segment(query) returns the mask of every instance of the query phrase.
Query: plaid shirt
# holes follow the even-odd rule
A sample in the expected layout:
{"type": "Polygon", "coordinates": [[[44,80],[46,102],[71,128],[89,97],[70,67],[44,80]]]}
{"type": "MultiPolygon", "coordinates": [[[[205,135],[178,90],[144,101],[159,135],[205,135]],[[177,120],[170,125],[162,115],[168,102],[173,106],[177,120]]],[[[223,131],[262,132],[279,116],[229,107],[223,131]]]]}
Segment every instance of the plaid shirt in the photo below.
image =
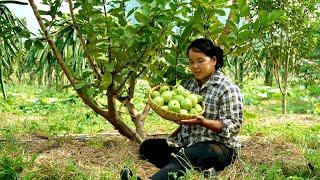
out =
{"type": "Polygon", "coordinates": [[[185,88],[194,93],[197,94],[203,95],[206,108],[203,115],[206,119],[222,121],[223,125],[223,130],[219,133],[215,132],[200,125],[183,125],[179,133],[175,136],[168,137],[167,141],[170,146],[180,147],[185,146],[189,146],[193,144],[198,142],[209,141],[217,141],[222,143],[231,148],[235,149],[240,147],[240,143],[238,135],[243,121],[243,97],[238,86],[237,86],[224,76],[223,73],[218,70],[210,78],[201,88],[195,78],[189,80],[184,84],[185,88]]]}

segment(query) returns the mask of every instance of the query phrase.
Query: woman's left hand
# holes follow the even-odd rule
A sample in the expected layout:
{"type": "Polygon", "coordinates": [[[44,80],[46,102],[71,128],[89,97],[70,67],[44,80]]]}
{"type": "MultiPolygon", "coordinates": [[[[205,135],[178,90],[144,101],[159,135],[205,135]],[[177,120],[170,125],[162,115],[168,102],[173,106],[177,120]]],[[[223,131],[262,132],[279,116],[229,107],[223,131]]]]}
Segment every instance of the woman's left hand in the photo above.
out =
{"type": "Polygon", "coordinates": [[[196,118],[191,119],[187,119],[178,121],[178,124],[189,125],[203,125],[203,123],[205,120],[206,119],[202,116],[196,116],[196,118]]]}

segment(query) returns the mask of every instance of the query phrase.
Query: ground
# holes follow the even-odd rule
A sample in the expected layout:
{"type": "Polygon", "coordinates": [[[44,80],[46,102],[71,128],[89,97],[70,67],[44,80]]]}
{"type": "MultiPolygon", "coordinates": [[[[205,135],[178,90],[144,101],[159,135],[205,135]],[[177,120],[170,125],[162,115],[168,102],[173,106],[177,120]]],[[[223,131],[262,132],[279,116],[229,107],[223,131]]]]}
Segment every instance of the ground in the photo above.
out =
{"type": "MultiPolygon", "coordinates": [[[[114,173],[107,177],[117,177],[122,165],[126,164],[131,166],[139,176],[145,179],[154,173],[158,170],[155,166],[145,161],[139,160],[138,153],[138,144],[130,141],[123,137],[110,133],[112,135],[102,135],[88,138],[62,137],[48,137],[38,134],[34,134],[28,137],[20,137],[20,143],[26,143],[27,149],[26,154],[37,154],[35,161],[35,167],[39,168],[36,172],[42,172],[44,179],[49,178],[48,175],[53,176],[52,170],[54,166],[59,167],[68,166],[65,160],[69,160],[80,168],[85,171],[94,171],[101,174],[101,178],[103,178],[103,169],[109,169],[114,173]],[[50,171],[49,175],[46,171],[50,171]]],[[[274,137],[261,133],[257,133],[252,136],[241,136],[243,146],[239,152],[239,156],[235,163],[219,173],[218,178],[225,179],[236,179],[239,177],[250,177],[253,173],[244,168],[260,167],[262,165],[271,166],[276,163],[280,163],[283,170],[290,172],[297,170],[306,169],[306,171],[312,171],[312,169],[306,160],[304,155],[303,148],[296,144],[284,140],[284,138],[275,136],[274,137]]],[[[292,115],[288,116],[279,116],[275,118],[264,118],[260,120],[266,125],[274,125],[283,123],[294,122],[307,126],[320,123],[320,118],[311,116],[301,115],[292,115]]],[[[56,171],[62,170],[66,168],[57,168],[56,171]]],[[[55,173],[61,175],[61,171],[55,173]]]]}

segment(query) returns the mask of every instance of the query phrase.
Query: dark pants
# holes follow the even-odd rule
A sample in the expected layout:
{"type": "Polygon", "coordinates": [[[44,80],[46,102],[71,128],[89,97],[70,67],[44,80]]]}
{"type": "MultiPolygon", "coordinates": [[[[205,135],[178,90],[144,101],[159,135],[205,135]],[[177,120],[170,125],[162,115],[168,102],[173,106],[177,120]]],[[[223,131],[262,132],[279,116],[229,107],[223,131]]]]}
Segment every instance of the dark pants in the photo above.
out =
{"type": "Polygon", "coordinates": [[[220,143],[211,141],[204,142],[200,142],[192,145],[188,147],[177,148],[168,146],[168,145],[165,139],[148,139],[143,142],[140,146],[140,155],[142,159],[147,160],[152,163],[157,167],[161,169],[150,178],[153,180],[160,180],[173,179],[174,176],[178,177],[183,176],[186,169],[194,168],[201,171],[214,167],[216,171],[220,171],[233,162],[236,156],[236,151],[220,143]]]}

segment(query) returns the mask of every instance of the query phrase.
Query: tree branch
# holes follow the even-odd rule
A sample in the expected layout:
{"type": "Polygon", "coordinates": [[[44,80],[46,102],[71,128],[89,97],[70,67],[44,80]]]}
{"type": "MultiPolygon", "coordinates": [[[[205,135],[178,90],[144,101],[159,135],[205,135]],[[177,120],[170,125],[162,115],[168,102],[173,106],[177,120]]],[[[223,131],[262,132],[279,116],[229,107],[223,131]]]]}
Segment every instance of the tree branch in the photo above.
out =
{"type": "MultiPolygon", "coordinates": [[[[72,19],[72,23],[79,36],[80,40],[84,50],[85,52],[88,49],[85,41],[82,35],[82,34],[77,26],[74,14],[73,15],[73,11],[72,6],[73,8],[72,1],[70,0],[68,0],[69,9],[71,18],[72,19]]],[[[94,59],[89,53],[85,53],[87,54],[87,58],[89,62],[91,68],[92,68],[98,79],[99,80],[103,79],[102,78],[102,74],[97,70],[97,67],[94,59]]]]}
{"type": "Polygon", "coordinates": [[[0,4],[13,4],[24,5],[28,5],[28,3],[18,1],[10,0],[9,1],[3,0],[4,1],[0,1],[0,4]]]}
{"type": "Polygon", "coordinates": [[[78,94],[79,96],[84,102],[87,105],[91,108],[97,113],[103,116],[107,116],[108,114],[108,112],[103,110],[99,108],[97,104],[79,89],[76,89],[75,86],[77,82],[75,78],[72,75],[72,74],[67,66],[63,60],[62,56],[59,51],[56,45],[53,41],[49,32],[44,24],[40,15],[37,7],[34,2],[34,0],[29,0],[29,2],[33,10],[34,14],[36,17],[42,31],[44,32],[45,36],[45,37],[51,48],[54,56],[57,59],[58,63],[62,69],[67,78],[78,94]]]}

